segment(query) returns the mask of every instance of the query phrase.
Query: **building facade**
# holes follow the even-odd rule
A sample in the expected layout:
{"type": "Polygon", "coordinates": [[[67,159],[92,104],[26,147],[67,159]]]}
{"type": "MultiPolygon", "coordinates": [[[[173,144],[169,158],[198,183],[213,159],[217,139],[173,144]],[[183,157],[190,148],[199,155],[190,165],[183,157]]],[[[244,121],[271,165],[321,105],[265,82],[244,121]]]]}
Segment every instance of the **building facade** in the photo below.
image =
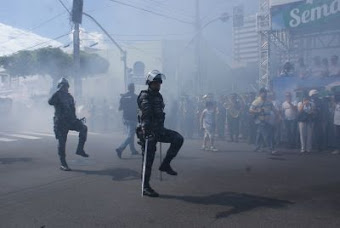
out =
{"type": "Polygon", "coordinates": [[[259,59],[259,39],[256,26],[257,24],[255,15],[244,17],[244,22],[243,26],[239,27],[233,27],[233,55],[234,65],[239,65],[244,66],[250,63],[257,63],[259,59]]]}

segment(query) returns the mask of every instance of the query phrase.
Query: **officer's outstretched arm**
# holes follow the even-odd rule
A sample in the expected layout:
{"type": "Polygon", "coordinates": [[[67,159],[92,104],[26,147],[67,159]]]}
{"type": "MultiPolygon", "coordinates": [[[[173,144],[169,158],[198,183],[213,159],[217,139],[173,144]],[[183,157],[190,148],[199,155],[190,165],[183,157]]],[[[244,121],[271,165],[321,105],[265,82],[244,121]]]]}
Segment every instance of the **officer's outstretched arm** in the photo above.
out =
{"type": "Polygon", "coordinates": [[[54,93],[50,99],[48,101],[49,105],[56,105],[57,103],[57,93],[54,93]]]}

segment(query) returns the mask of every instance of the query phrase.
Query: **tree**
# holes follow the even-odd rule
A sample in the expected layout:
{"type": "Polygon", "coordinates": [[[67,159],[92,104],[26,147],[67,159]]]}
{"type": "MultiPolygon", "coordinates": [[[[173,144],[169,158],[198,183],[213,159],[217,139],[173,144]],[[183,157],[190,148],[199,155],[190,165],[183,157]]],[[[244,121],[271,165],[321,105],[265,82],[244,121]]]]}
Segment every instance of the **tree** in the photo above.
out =
{"type": "MultiPolygon", "coordinates": [[[[49,75],[53,80],[53,85],[54,87],[61,76],[73,76],[72,59],[72,55],[65,53],[59,48],[45,47],[47,48],[42,48],[31,51],[20,51],[9,56],[4,56],[0,57],[0,64],[7,72],[11,77],[17,77],[35,75],[49,75]]],[[[106,73],[109,67],[109,62],[105,59],[96,54],[89,54],[85,52],[81,52],[81,72],[83,76],[88,76],[106,73]]]]}

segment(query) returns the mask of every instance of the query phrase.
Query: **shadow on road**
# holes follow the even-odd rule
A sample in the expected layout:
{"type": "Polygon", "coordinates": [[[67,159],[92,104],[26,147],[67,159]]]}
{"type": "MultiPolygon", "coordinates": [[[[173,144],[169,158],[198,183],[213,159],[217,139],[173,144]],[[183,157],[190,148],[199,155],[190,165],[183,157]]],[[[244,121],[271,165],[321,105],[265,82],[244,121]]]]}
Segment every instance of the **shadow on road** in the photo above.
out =
{"type": "Polygon", "coordinates": [[[271,208],[283,208],[293,203],[289,201],[270,198],[240,193],[228,192],[219,193],[207,196],[180,196],[162,195],[161,198],[166,199],[174,199],[184,201],[189,203],[205,205],[216,205],[230,207],[230,209],[226,211],[218,212],[215,216],[216,219],[226,218],[234,214],[237,214],[249,211],[258,208],[262,207],[271,208]]]}
{"type": "Polygon", "coordinates": [[[95,171],[83,170],[73,170],[73,172],[77,172],[86,174],[87,175],[91,175],[108,176],[112,176],[112,180],[115,181],[128,181],[133,180],[140,179],[141,175],[140,173],[135,171],[135,170],[123,168],[117,168],[113,169],[107,169],[95,171]]]}
{"type": "Polygon", "coordinates": [[[209,151],[207,152],[214,153],[247,153],[252,151],[244,150],[229,150],[221,149],[217,151],[209,151]]]}
{"type": "Polygon", "coordinates": [[[0,158],[0,164],[10,164],[20,162],[31,162],[32,160],[32,158],[0,158]]]}
{"type": "Polygon", "coordinates": [[[281,161],[287,161],[287,159],[282,157],[269,157],[268,159],[272,160],[281,161]]]}

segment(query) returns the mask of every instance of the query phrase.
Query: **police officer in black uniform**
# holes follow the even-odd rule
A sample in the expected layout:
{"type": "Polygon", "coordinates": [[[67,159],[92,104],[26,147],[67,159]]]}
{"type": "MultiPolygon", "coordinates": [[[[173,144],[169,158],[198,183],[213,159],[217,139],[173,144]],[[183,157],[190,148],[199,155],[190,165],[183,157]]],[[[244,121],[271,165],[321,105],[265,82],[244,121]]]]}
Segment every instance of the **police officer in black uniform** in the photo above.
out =
{"type": "Polygon", "coordinates": [[[157,142],[171,143],[170,147],[159,169],[160,171],[165,172],[170,175],[177,175],[170,165],[170,163],[176,156],[182,146],[184,139],[180,134],[174,131],[164,128],[165,115],[164,110],[165,104],[164,106],[163,98],[159,91],[161,87],[162,82],[165,76],[156,69],[148,74],[146,82],[148,86],[148,90],[143,90],[138,97],[139,117],[140,125],[137,129],[137,133],[138,137],[141,141],[143,156],[144,158],[145,150],[145,139],[149,140],[148,141],[144,184],[143,195],[153,197],[157,197],[160,195],[152,189],[149,183],[152,169],[153,162],[155,157],[156,147],[157,142]]]}
{"type": "Polygon", "coordinates": [[[89,155],[85,153],[84,148],[85,142],[87,138],[87,127],[81,119],[77,119],[74,99],[69,92],[69,84],[66,78],[61,78],[57,85],[58,90],[51,97],[48,102],[50,105],[54,106],[55,110],[54,121],[54,130],[56,138],[58,141],[58,152],[61,164],[60,169],[64,171],[68,171],[72,170],[68,166],[66,160],[66,155],[65,151],[66,147],[67,135],[69,130],[73,130],[79,132],[79,141],[77,149],[76,154],[85,157],[89,157],[89,155]]]}

